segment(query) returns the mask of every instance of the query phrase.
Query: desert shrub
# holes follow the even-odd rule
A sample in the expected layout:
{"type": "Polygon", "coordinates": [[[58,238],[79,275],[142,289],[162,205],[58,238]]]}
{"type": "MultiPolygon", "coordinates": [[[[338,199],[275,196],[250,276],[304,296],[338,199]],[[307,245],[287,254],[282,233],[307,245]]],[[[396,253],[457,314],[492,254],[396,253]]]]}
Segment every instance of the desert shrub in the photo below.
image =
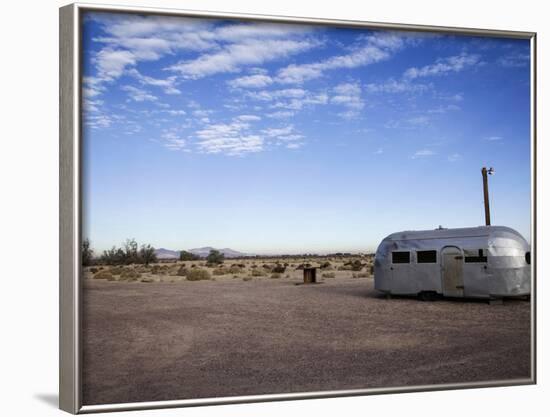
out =
{"type": "Polygon", "coordinates": [[[99,270],[99,269],[95,267],[91,267],[93,268],[90,268],[90,272],[94,274],[98,272],[99,270]]]}
{"type": "Polygon", "coordinates": [[[161,275],[168,274],[169,272],[170,267],[166,265],[153,265],[150,272],[155,275],[161,275]]]}
{"type": "Polygon", "coordinates": [[[192,264],[191,267],[191,268],[195,268],[198,266],[196,264],[192,264]]]}
{"type": "Polygon", "coordinates": [[[322,274],[322,278],[335,278],[335,273],[333,272],[327,272],[322,274]]]}
{"type": "Polygon", "coordinates": [[[230,273],[230,268],[220,267],[215,269],[212,272],[213,275],[218,275],[216,276],[223,275],[230,273]]]}
{"type": "Polygon", "coordinates": [[[340,268],[346,268],[341,270],[361,271],[362,270],[364,265],[362,264],[360,260],[357,259],[357,260],[347,262],[340,268]]]}
{"type": "Polygon", "coordinates": [[[212,249],[209,254],[206,258],[208,264],[217,265],[217,264],[221,264],[223,263],[225,258],[223,253],[217,250],[213,249],[212,249]]]}
{"type": "Polygon", "coordinates": [[[286,269],[286,267],[280,264],[276,264],[271,271],[274,273],[278,273],[279,274],[284,273],[286,269]]]}
{"type": "Polygon", "coordinates": [[[263,264],[262,267],[263,268],[267,270],[271,270],[272,266],[271,268],[271,265],[267,264],[263,264]]]}
{"type": "Polygon", "coordinates": [[[150,283],[154,282],[154,279],[151,277],[143,277],[139,280],[142,282],[146,283],[150,283]]]}
{"type": "Polygon", "coordinates": [[[124,270],[124,268],[120,266],[117,266],[110,268],[109,271],[112,275],[120,275],[124,270]]]}
{"type": "Polygon", "coordinates": [[[321,263],[320,268],[322,269],[326,269],[331,268],[331,263],[328,261],[324,261],[326,262],[321,263]]]}
{"type": "Polygon", "coordinates": [[[100,271],[93,275],[94,280],[95,279],[106,279],[111,280],[113,279],[113,275],[108,271],[100,271]]]}
{"type": "Polygon", "coordinates": [[[299,264],[296,268],[296,270],[303,270],[305,268],[310,268],[311,266],[311,264],[309,263],[301,263],[303,264],[299,264]]]}
{"type": "Polygon", "coordinates": [[[138,257],[139,259],[138,250],[138,245],[135,239],[127,239],[124,244],[124,263],[127,264],[138,263],[138,257]]]}
{"type": "Polygon", "coordinates": [[[228,273],[235,274],[237,274],[243,272],[243,267],[241,267],[238,265],[233,265],[229,268],[228,273]]]}
{"type": "Polygon", "coordinates": [[[150,246],[152,245],[146,244],[148,245],[142,245],[139,252],[138,258],[136,259],[136,263],[142,263],[146,265],[146,267],[150,263],[156,262],[157,260],[154,247],[150,246]]]}
{"type": "Polygon", "coordinates": [[[281,278],[281,273],[272,273],[270,276],[271,279],[277,279],[281,278]]]}
{"type": "Polygon", "coordinates": [[[189,271],[188,270],[187,277],[186,275],[188,281],[211,280],[210,279],[212,278],[208,270],[202,269],[196,268],[198,269],[193,269],[189,271]]]}
{"type": "Polygon", "coordinates": [[[100,259],[100,263],[101,262],[108,265],[120,265],[125,263],[124,258],[125,260],[125,255],[123,250],[114,246],[112,248],[104,251],[100,259]]]}
{"type": "Polygon", "coordinates": [[[99,260],[99,262],[108,265],[148,264],[156,261],[155,248],[148,244],[143,244],[138,251],[138,243],[133,239],[127,239],[123,244],[121,248],[118,248],[114,246],[111,249],[105,250],[99,260]]]}
{"type": "Polygon", "coordinates": [[[247,281],[251,281],[252,279],[252,277],[250,276],[245,276],[241,279],[246,282],[247,281]]]}
{"type": "Polygon", "coordinates": [[[176,273],[177,276],[185,276],[187,275],[189,271],[185,266],[186,265],[182,265],[178,270],[176,273]]]}
{"type": "Polygon", "coordinates": [[[90,242],[88,238],[87,238],[83,240],[82,245],[81,259],[83,267],[84,266],[88,266],[92,264],[93,260],[93,251],[91,248],[90,242]]]}
{"type": "Polygon", "coordinates": [[[126,269],[120,274],[120,278],[123,279],[130,281],[136,280],[141,277],[141,274],[133,269],[128,268],[130,269],[126,269]]]}
{"type": "Polygon", "coordinates": [[[255,269],[257,268],[257,265],[256,264],[252,264],[250,267],[250,268],[255,269]]]}
{"type": "Polygon", "coordinates": [[[354,278],[365,278],[369,277],[369,274],[365,272],[361,272],[357,273],[353,273],[352,276],[354,278]]]}
{"type": "Polygon", "coordinates": [[[181,251],[180,252],[180,258],[179,256],[180,261],[194,261],[200,259],[200,256],[194,254],[190,252],[183,250],[181,251]]]}
{"type": "Polygon", "coordinates": [[[252,270],[250,275],[253,277],[259,277],[264,275],[261,271],[257,270],[252,270]]]}

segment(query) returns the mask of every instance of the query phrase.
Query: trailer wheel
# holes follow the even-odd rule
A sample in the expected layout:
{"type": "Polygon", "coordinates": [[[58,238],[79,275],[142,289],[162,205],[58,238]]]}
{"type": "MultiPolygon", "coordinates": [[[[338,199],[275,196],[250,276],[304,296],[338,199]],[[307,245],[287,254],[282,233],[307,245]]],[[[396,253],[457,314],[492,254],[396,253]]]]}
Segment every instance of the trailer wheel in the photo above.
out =
{"type": "Polygon", "coordinates": [[[496,297],[492,297],[488,300],[488,304],[491,305],[503,305],[504,301],[503,298],[496,297]]]}
{"type": "Polygon", "coordinates": [[[434,301],[437,299],[437,295],[436,292],[432,291],[422,291],[418,293],[418,299],[422,301],[434,301]]]}

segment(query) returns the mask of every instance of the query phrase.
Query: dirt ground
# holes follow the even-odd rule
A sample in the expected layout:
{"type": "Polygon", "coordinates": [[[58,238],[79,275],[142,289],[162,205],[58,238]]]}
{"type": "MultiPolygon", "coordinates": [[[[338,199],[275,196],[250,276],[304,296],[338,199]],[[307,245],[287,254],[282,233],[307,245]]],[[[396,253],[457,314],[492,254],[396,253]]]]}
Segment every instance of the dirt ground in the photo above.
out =
{"type": "Polygon", "coordinates": [[[406,298],[386,300],[374,291],[372,278],[347,278],[325,279],[322,284],[296,286],[297,279],[291,277],[279,279],[257,278],[246,281],[239,279],[171,282],[126,282],[86,279],[84,286],[83,400],[85,405],[114,403],[367,388],[528,378],[530,374],[530,305],[528,301],[509,301],[497,306],[475,301],[445,301],[423,302],[406,298]]]}

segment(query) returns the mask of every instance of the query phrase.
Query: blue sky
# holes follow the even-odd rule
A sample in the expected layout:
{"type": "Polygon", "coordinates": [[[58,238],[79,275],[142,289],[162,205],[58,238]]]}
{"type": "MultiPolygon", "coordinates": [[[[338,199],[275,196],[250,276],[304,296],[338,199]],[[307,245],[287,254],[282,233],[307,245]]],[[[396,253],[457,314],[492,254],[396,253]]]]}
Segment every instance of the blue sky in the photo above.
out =
{"type": "Polygon", "coordinates": [[[382,238],[395,231],[484,225],[480,167],[493,166],[497,172],[490,180],[493,224],[511,226],[530,240],[530,41],[359,29],[119,14],[87,13],[83,29],[84,71],[83,148],[83,232],[97,252],[130,238],[159,247],[186,249],[203,246],[228,247],[250,253],[290,253],[374,250],[382,238]]]}

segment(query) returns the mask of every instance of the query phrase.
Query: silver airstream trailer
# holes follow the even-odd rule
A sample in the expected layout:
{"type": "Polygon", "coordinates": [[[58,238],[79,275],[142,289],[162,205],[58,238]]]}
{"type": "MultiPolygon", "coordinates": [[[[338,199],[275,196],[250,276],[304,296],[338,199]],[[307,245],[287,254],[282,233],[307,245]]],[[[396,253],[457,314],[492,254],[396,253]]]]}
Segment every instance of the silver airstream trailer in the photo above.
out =
{"type": "Polygon", "coordinates": [[[407,231],[391,234],[380,243],[375,256],[374,271],[375,289],[390,295],[417,295],[424,299],[436,294],[452,297],[470,297],[496,299],[513,296],[525,296],[530,294],[531,273],[530,262],[530,248],[525,239],[516,231],[510,228],[501,226],[482,226],[470,228],[448,229],[441,228],[425,231],[407,231]]]}

